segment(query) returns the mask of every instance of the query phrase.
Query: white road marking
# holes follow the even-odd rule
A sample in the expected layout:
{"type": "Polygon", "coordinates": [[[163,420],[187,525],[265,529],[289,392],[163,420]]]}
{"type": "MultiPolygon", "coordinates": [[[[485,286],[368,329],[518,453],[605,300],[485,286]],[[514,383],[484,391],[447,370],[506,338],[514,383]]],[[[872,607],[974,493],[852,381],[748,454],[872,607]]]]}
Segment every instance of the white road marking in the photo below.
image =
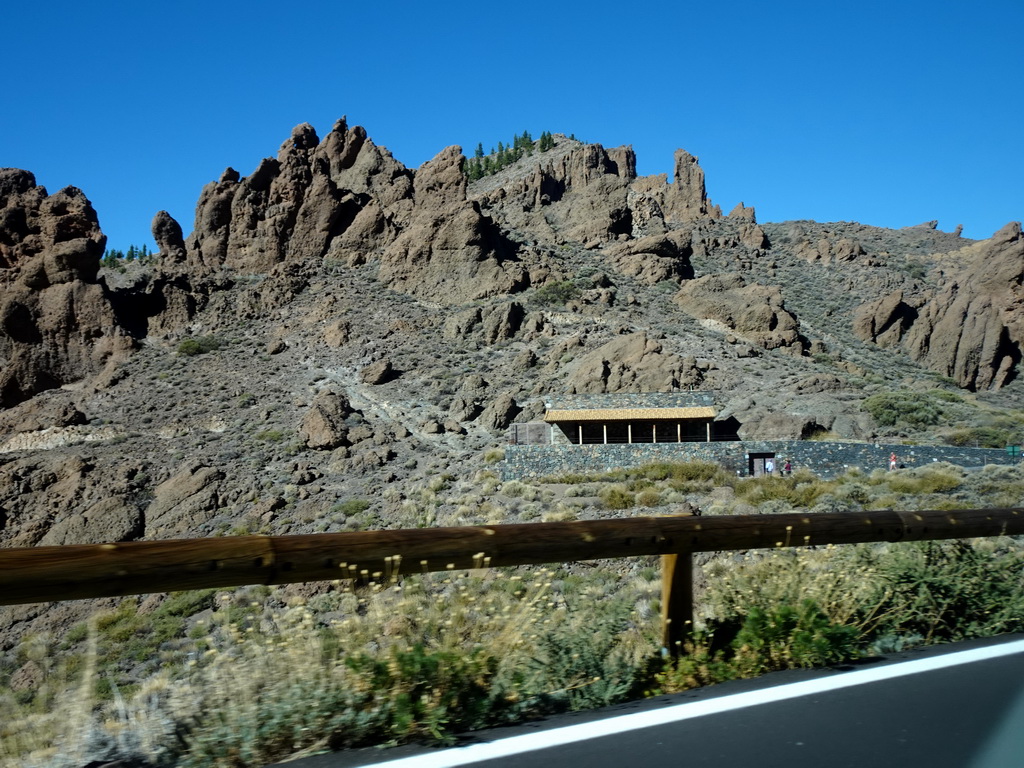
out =
{"type": "Polygon", "coordinates": [[[870,669],[839,673],[832,676],[699,701],[684,703],[647,711],[615,716],[591,722],[460,747],[368,765],[364,768],[454,768],[480,762],[669,723],[866,684],[997,658],[1024,652],[1024,639],[994,646],[944,654],[914,661],[901,662],[870,669]]]}

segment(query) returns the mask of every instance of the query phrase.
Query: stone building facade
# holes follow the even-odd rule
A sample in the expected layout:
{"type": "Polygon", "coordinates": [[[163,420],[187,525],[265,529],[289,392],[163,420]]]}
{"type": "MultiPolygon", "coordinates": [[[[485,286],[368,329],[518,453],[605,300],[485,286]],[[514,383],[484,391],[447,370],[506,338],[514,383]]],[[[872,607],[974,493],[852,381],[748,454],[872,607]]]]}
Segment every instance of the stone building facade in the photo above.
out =
{"type": "Polygon", "coordinates": [[[794,471],[804,467],[823,477],[839,476],[854,467],[867,472],[877,469],[889,469],[891,456],[895,453],[898,467],[910,468],[941,461],[967,467],[1016,463],[1020,460],[1001,449],[800,440],[738,440],[735,423],[717,421],[713,395],[706,392],[685,392],[668,394],[592,395],[566,396],[545,400],[546,413],[557,418],[518,426],[511,431],[504,462],[498,466],[504,480],[582,473],[598,473],[656,462],[711,461],[740,476],[757,476],[772,468],[777,475],[788,460],[794,471]],[[684,440],[678,419],[690,413],[702,429],[692,429],[684,440]],[[602,418],[586,420],[585,410],[602,418]],[[659,419],[658,409],[667,416],[659,419]],[[615,440],[601,439],[614,434],[615,440]]]}

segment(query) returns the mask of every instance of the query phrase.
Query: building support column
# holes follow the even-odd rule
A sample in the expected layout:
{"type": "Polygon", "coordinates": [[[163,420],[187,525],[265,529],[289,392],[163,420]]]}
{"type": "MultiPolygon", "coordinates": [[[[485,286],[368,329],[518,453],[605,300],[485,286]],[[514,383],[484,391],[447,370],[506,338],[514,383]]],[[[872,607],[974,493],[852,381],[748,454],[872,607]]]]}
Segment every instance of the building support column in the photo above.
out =
{"type": "Polygon", "coordinates": [[[681,443],[682,442],[681,433],[681,422],[677,422],[677,443],[681,443]]]}
{"type": "Polygon", "coordinates": [[[632,424],[628,422],[627,427],[627,431],[628,443],[632,445],[632,424]]]}
{"type": "Polygon", "coordinates": [[[608,443],[607,428],[607,424],[603,424],[602,426],[603,430],[603,444],[607,445],[608,443]]]}
{"type": "Polygon", "coordinates": [[[652,443],[657,443],[657,432],[656,434],[657,424],[655,423],[653,424],[652,425],[652,443]]]}
{"type": "Polygon", "coordinates": [[[707,437],[707,442],[711,442],[711,423],[710,421],[706,423],[707,437]]]}
{"type": "Polygon", "coordinates": [[[583,446],[583,429],[582,424],[578,424],[578,439],[579,445],[583,446]]]}

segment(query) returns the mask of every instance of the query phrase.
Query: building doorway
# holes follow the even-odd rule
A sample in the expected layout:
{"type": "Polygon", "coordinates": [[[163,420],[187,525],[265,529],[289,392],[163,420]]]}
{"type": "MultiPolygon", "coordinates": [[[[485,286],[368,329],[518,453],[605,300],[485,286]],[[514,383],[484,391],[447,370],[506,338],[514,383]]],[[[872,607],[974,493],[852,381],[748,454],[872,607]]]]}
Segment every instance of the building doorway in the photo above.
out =
{"type": "Polygon", "coordinates": [[[749,476],[758,477],[768,474],[777,475],[781,473],[781,468],[777,462],[775,453],[750,453],[748,456],[748,468],[749,476]]]}

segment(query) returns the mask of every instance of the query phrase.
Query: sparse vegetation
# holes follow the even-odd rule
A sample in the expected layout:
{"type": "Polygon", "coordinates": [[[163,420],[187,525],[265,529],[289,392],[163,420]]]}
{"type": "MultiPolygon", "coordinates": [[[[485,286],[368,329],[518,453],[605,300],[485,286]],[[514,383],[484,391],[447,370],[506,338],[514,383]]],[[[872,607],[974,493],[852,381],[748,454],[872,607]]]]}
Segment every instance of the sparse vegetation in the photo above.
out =
{"type": "MultiPolygon", "coordinates": [[[[536,143],[525,133],[486,156],[482,144],[463,169],[480,179],[455,209],[431,210],[430,169],[414,177],[365,142],[358,163],[325,187],[317,164],[282,206],[238,193],[229,230],[216,231],[218,197],[199,218],[188,265],[140,270],[126,255],[110,254],[103,277],[118,327],[81,329],[95,368],[106,358],[103,383],[53,389],[17,416],[25,443],[55,437],[32,425],[70,422],[89,444],[9,452],[4,460],[0,544],[16,546],[120,533],[160,537],[268,534],[623,518],[701,511],[705,515],[1023,505],[1024,475],[1018,467],[922,466],[914,445],[1015,446],[1024,435],[1024,384],[961,391],[957,379],[925,370],[900,347],[855,338],[853,318],[883,291],[920,310],[959,267],[927,244],[958,246],[955,236],[880,231],[854,224],[763,223],[771,249],[747,247],[752,225],[734,217],[706,217],[686,239],[671,220],[662,228],[656,196],[614,203],[629,184],[629,154],[588,150],[611,183],[578,184],[579,159],[565,143],[552,151],[567,163],[535,189],[528,172],[555,140],[545,131],[536,143]],[[855,472],[824,480],[801,466],[791,477],[740,477],[710,462],[663,462],[609,472],[508,480],[494,402],[508,396],[522,411],[517,421],[538,420],[547,392],[631,390],[714,386],[746,435],[782,412],[805,420],[804,439],[847,437],[907,445],[897,453],[910,469],[855,472]],[[690,315],[674,301],[682,264],[693,277],[740,272],[746,282],[779,285],[809,344],[810,357],[764,346],[690,315]],[[649,340],[631,353],[588,368],[601,346],[642,333],[649,340]],[[482,168],[516,176],[530,191],[501,190],[482,168]],[[362,372],[385,358],[396,378],[374,385],[362,372]],[[273,222],[300,211],[293,238],[273,222]],[[841,238],[864,247],[825,254],[841,238]],[[355,178],[371,165],[385,172],[365,181],[355,178]],[[319,199],[332,204],[327,219],[314,210],[319,199]]],[[[718,556],[710,561],[689,656],[667,665],[658,648],[659,564],[655,558],[568,565],[555,571],[484,571],[353,587],[342,584],[124,599],[86,621],[87,603],[4,623],[0,660],[0,760],[31,768],[67,758],[67,766],[146,753],[150,765],[261,765],[298,751],[368,743],[445,739],[460,729],[795,666],[829,663],[863,653],[1014,628],[1019,611],[1017,540],[963,545],[854,547],[718,556]],[[983,582],[987,565],[1000,590],[983,582]]],[[[282,183],[315,155],[298,151],[280,170],[282,183]]],[[[8,324],[29,339],[35,306],[8,324]]],[[[269,165],[237,186],[249,188],[272,169],[269,165]]]]}
{"type": "MultiPolygon", "coordinates": [[[[623,584],[606,571],[579,573],[562,570],[498,572],[486,578],[469,573],[411,576],[397,584],[337,589],[281,611],[275,590],[183,594],[166,601],[155,615],[137,616],[134,605],[96,618],[90,628],[73,627],[64,643],[81,650],[77,663],[48,671],[47,702],[0,692],[8,716],[0,726],[0,754],[10,765],[38,766],[49,748],[82,757],[103,742],[115,757],[186,766],[258,766],[310,749],[418,739],[447,740],[453,732],[555,712],[615,703],[644,692],[666,692],[788,668],[830,664],[915,643],[954,640],[1024,629],[1024,549],[1012,538],[977,541],[812,548],[719,556],[705,567],[708,585],[692,642],[678,662],[662,660],[657,648],[657,577],[649,566],[623,584]],[[149,641],[174,649],[161,655],[168,668],[131,686],[114,679],[117,662],[105,650],[133,640],[144,626],[149,641]],[[182,617],[205,605],[205,617],[190,625],[182,617]]],[[[45,644],[28,642],[21,658],[46,658],[45,644]]]]}
{"type": "Polygon", "coordinates": [[[579,287],[572,281],[548,282],[536,290],[533,297],[534,301],[541,306],[561,306],[579,297],[581,292],[579,287]]]}
{"type": "Polygon", "coordinates": [[[181,341],[177,349],[178,355],[185,356],[195,356],[218,350],[222,345],[220,340],[214,336],[204,336],[196,338],[188,338],[181,341]]]}
{"type": "Polygon", "coordinates": [[[880,426],[912,428],[916,429],[928,427],[937,424],[943,416],[943,410],[938,398],[928,393],[904,391],[880,393],[871,396],[864,401],[863,407],[880,426]]]}
{"type": "Polygon", "coordinates": [[[349,499],[344,501],[338,502],[331,507],[330,512],[333,514],[341,514],[347,516],[351,516],[360,514],[366,511],[371,505],[371,501],[364,499],[349,499]]]}
{"type": "Polygon", "coordinates": [[[535,142],[528,131],[524,131],[521,135],[516,135],[508,146],[499,141],[496,149],[492,148],[489,153],[485,154],[482,142],[477,145],[473,157],[468,159],[464,165],[463,171],[472,182],[478,179],[494,174],[523,157],[532,155],[534,151],[546,152],[556,145],[550,132],[542,132],[539,141],[535,142]]]}
{"type": "Polygon", "coordinates": [[[254,435],[255,439],[261,441],[273,443],[279,443],[286,439],[287,435],[283,431],[276,429],[267,429],[259,432],[254,435]]]}

